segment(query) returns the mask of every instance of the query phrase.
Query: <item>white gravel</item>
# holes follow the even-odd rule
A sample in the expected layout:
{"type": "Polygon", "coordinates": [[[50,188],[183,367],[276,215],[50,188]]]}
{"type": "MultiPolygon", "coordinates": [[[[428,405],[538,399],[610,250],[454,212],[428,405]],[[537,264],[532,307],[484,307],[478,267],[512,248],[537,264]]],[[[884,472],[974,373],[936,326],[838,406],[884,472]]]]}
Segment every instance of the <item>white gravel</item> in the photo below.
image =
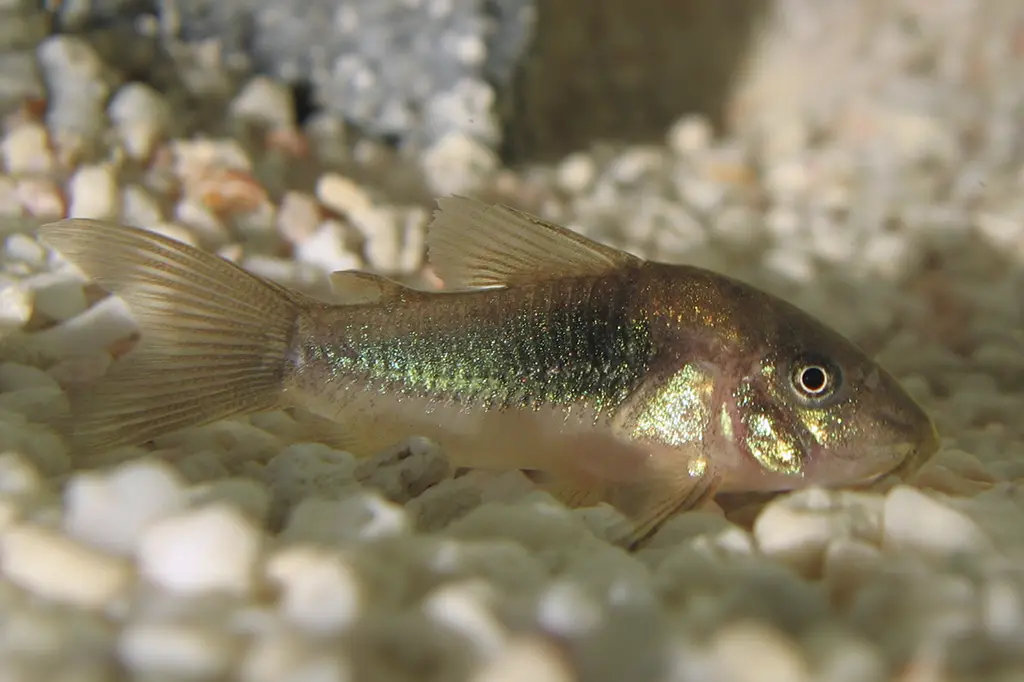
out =
{"type": "Polygon", "coordinates": [[[47,37],[35,52],[51,97],[45,113],[28,107],[4,119],[0,148],[0,680],[217,680],[329,682],[355,680],[472,680],[479,682],[606,680],[845,682],[1020,679],[1024,630],[1024,333],[1024,206],[1021,202],[1020,54],[1016,3],[936,3],[961,12],[927,12],[909,0],[869,18],[822,9],[816,31],[793,19],[813,5],[780,2],[796,13],[774,21],[732,106],[735,133],[723,138],[700,116],[681,116],[660,145],[595,147],[544,167],[504,170],[490,151],[458,133],[442,138],[411,164],[366,141],[350,140],[342,123],[322,114],[300,129],[284,86],[263,77],[236,83],[204,54],[192,57],[201,83],[231,84],[219,104],[229,125],[189,130],[167,94],[121,78],[84,39],[47,37]],[[745,500],[672,519],[640,554],[627,555],[605,539],[617,516],[606,508],[568,511],[517,474],[455,476],[439,450],[417,439],[362,461],[311,438],[316,428],[301,414],[272,412],[165,435],[150,448],[121,448],[93,462],[73,462],[48,421],[62,406],[67,389],[98,378],[129,349],[135,326],[121,302],[98,291],[35,241],[30,225],[59,216],[113,217],[183,239],[290,285],[323,295],[332,270],[364,267],[409,280],[423,279],[423,228],[431,207],[428,193],[481,192],[646,256],[712,266],[785,295],[873,348],[937,419],[944,447],[911,481],[886,480],[868,492],[804,490],[766,502],[745,500]],[[828,39],[830,22],[861,30],[862,42],[828,39]]]}

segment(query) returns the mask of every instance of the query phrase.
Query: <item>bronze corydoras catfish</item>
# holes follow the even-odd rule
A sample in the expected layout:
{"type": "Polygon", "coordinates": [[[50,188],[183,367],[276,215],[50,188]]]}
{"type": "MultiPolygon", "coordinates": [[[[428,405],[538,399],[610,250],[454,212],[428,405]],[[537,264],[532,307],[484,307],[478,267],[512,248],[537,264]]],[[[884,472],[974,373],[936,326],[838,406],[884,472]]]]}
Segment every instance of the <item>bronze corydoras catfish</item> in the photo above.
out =
{"type": "Polygon", "coordinates": [[[937,449],[937,435],[930,419],[889,374],[844,338],[796,307],[738,281],[698,268],[645,261],[519,211],[456,197],[441,199],[427,237],[430,263],[450,292],[422,292],[372,274],[345,271],[332,276],[341,303],[327,304],[257,277],[224,260],[154,233],[105,222],[69,219],[40,228],[42,237],[96,282],[127,301],[141,329],[141,343],[108,376],[74,401],[70,429],[80,450],[91,451],[144,442],[166,432],[240,414],[296,405],[341,425],[347,450],[363,455],[417,434],[435,440],[457,467],[525,470],[570,506],[611,503],[634,521],[631,542],[645,538],[673,513],[696,506],[718,491],[747,492],[786,490],[807,485],[862,484],[898,469],[916,467],[937,449]]]}

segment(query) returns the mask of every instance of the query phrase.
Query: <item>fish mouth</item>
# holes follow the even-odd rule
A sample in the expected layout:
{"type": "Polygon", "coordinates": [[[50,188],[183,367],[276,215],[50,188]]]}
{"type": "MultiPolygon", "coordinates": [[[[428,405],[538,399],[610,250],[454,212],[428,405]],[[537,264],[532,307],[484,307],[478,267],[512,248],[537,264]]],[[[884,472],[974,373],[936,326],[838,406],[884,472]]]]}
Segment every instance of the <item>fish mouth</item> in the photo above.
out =
{"type": "Polygon", "coordinates": [[[860,488],[869,487],[890,476],[895,476],[901,479],[905,479],[910,475],[917,472],[938,450],[938,438],[923,444],[906,444],[898,449],[902,456],[898,458],[897,462],[887,469],[850,483],[848,487],[860,488]]]}
{"type": "MultiPolygon", "coordinates": [[[[891,475],[903,477],[906,473],[916,469],[929,457],[922,457],[920,451],[927,449],[908,444],[900,450],[906,454],[887,469],[858,479],[839,480],[820,484],[823,488],[833,490],[870,491],[872,487],[891,475]]],[[[785,485],[762,490],[743,490],[723,489],[716,497],[722,504],[737,507],[745,504],[766,502],[778,496],[797,491],[805,487],[799,484],[785,485]]]]}
{"type": "Polygon", "coordinates": [[[929,420],[927,437],[908,447],[908,451],[900,463],[890,471],[888,475],[894,475],[905,478],[917,472],[938,452],[941,446],[941,439],[933,422],[929,420]]]}
{"type": "Polygon", "coordinates": [[[897,472],[903,463],[897,465],[892,469],[854,481],[842,487],[847,487],[855,489],[860,489],[869,488],[891,475],[898,475],[897,472]]]}

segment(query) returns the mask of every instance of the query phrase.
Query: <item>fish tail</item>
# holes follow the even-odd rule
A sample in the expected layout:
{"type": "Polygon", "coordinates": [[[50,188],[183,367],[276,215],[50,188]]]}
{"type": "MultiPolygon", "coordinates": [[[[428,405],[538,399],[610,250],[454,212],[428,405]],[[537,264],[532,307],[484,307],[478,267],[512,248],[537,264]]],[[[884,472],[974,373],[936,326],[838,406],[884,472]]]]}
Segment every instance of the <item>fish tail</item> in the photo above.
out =
{"type": "Polygon", "coordinates": [[[274,408],[279,405],[293,335],[301,308],[300,295],[256,276],[219,257],[149,231],[103,221],[73,219],[42,226],[40,237],[92,280],[126,302],[140,330],[140,342],[124,360],[117,363],[102,380],[70,394],[71,414],[59,424],[70,440],[76,456],[96,454],[119,446],[141,444],[165,433],[230,417],[274,408]]]}

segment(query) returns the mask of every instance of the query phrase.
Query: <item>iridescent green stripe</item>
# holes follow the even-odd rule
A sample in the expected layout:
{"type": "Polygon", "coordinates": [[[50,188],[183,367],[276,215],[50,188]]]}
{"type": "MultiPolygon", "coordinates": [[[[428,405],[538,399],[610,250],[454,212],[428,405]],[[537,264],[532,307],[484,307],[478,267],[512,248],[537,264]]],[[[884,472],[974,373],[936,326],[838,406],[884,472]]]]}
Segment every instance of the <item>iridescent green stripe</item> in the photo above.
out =
{"type": "Polygon", "coordinates": [[[346,339],[347,352],[333,345],[313,345],[306,348],[307,362],[329,364],[331,375],[355,378],[380,391],[473,403],[492,408],[587,404],[600,410],[620,404],[639,384],[649,367],[652,350],[650,326],[645,316],[630,314],[629,287],[610,280],[566,280],[513,291],[494,291],[468,296],[446,297],[395,310],[391,325],[353,324],[336,337],[346,339]]]}

